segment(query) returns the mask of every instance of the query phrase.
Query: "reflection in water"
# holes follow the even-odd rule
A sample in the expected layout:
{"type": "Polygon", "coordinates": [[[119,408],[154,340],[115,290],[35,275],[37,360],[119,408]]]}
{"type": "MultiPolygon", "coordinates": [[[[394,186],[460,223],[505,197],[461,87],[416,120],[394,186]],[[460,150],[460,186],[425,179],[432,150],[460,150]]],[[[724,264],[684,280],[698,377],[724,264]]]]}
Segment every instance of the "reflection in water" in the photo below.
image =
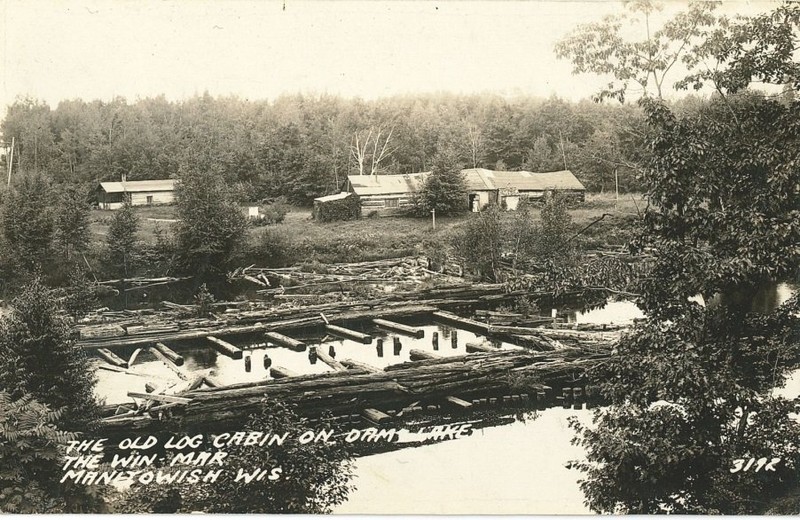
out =
{"type": "Polygon", "coordinates": [[[583,504],[583,496],[577,484],[577,472],[566,468],[566,461],[582,457],[582,449],[569,444],[573,434],[567,423],[567,417],[576,416],[584,422],[591,420],[591,411],[551,408],[541,412],[535,420],[476,430],[469,437],[435,444],[362,457],[356,460],[356,489],[345,503],[335,509],[334,513],[363,514],[584,514],[591,513],[583,504]]]}

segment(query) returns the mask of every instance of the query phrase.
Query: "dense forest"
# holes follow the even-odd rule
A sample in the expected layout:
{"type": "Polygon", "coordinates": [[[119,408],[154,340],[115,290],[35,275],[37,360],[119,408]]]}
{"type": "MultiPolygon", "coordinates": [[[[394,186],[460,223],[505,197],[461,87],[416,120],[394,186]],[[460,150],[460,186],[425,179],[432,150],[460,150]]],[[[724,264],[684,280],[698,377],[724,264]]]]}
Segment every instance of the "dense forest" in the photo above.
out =
{"type": "Polygon", "coordinates": [[[243,188],[242,195],[251,202],[285,195],[291,202],[305,204],[315,197],[338,191],[347,174],[378,172],[390,174],[430,171],[435,154],[444,149],[453,152],[464,166],[514,170],[547,171],[570,169],[593,191],[614,190],[616,171],[622,191],[637,189],[635,164],[640,164],[646,128],[641,111],[636,106],[594,103],[588,100],[572,103],[556,97],[545,99],[522,97],[509,99],[493,95],[460,96],[449,94],[416,95],[367,101],[323,95],[294,95],[266,101],[204,95],[173,103],[162,97],[140,99],[133,103],[119,97],[110,102],[74,100],[60,102],[56,108],[32,99],[19,99],[9,108],[1,129],[6,144],[15,143],[14,171],[42,171],[56,183],[93,184],[101,181],[173,178],[186,170],[210,171],[243,188]]]}

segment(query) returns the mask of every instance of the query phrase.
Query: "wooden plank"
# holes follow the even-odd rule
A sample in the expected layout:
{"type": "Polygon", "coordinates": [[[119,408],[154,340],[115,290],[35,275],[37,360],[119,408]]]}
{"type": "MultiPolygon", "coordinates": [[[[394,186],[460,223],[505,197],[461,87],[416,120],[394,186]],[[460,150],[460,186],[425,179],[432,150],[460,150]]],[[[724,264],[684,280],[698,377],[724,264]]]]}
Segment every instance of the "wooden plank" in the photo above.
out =
{"type": "Polygon", "coordinates": [[[340,337],[344,337],[349,339],[353,339],[361,342],[365,344],[368,344],[372,342],[372,336],[359,332],[335,325],[327,324],[325,329],[330,333],[340,337]]]}
{"type": "Polygon", "coordinates": [[[273,379],[278,379],[296,377],[300,375],[295,372],[289,369],[282,367],[276,366],[270,367],[270,374],[273,379]]]}
{"type": "Polygon", "coordinates": [[[214,336],[206,336],[208,340],[213,343],[215,349],[223,354],[236,360],[243,358],[243,351],[234,345],[218,338],[214,336]]]}
{"type": "Polygon", "coordinates": [[[155,349],[161,353],[173,363],[177,366],[182,366],[184,363],[184,358],[162,343],[158,342],[154,346],[155,349]]]}
{"type": "Polygon", "coordinates": [[[270,341],[274,343],[291,349],[298,352],[302,352],[306,350],[306,344],[303,342],[277,332],[266,332],[265,337],[270,341]]]}
{"type": "Polygon", "coordinates": [[[123,368],[128,368],[128,362],[122,359],[118,356],[109,350],[104,348],[100,348],[96,351],[102,358],[111,364],[123,368]]]}
{"type": "Polygon", "coordinates": [[[410,326],[384,319],[377,318],[372,320],[374,324],[382,328],[411,336],[417,338],[423,338],[425,334],[424,328],[410,326]]]}
{"type": "Polygon", "coordinates": [[[324,348],[316,348],[315,350],[317,358],[332,368],[337,371],[346,371],[347,369],[343,364],[336,360],[332,357],[328,355],[328,353],[324,351],[324,348]]]}
{"type": "Polygon", "coordinates": [[[164,402],[171,403],[186,404],[190,403],[192,399],[170,395],[157,394],[153,394],[138,392],[129,392],[126,394],[130,397],[164,402]]]}

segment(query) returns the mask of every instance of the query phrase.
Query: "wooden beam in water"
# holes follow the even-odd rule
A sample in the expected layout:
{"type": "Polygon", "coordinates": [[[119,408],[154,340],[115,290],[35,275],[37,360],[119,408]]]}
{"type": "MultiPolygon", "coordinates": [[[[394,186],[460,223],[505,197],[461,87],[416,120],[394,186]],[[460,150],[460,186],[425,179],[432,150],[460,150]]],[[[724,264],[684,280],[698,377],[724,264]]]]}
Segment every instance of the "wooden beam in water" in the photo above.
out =
{"type": "Polygon", "coordinates": [[[449,403],[454,405],[460,408],[467,409],[472,408],[472,403],[464,400],[457,397],[451,396],[447,396],[443,399],[449,403]]]}
{"type": "Polygon", "coordinates": [[[411,349],[409,354],[411,361],[416,361],[430,359],[437,359],[442,357],[439,355],[424,351],[416,349],[411,349]]]}
{"type": "Polygon", "coordinates": [[[327,324],[326,326],[326,330],[331,333],[337,336],[355,340],[367,344],[371,343],[372,339],[372,336],[356,331],[335,325],[327,324]]]}
{"type": "Polygon", "coordinates": [[[298,352],[302,352],[306,350],[306,344],[301,341],[295,339],[277,332],[266,332],[265,337],[270,341],[278,345],[286,347],[298,352]]]}
{"type": "Polygon", "coordinates": [[[182,380],[187,381],[190,379],[188,375],[182,369],[177,366],[166,356],[158,350],[152,347],[149,350],[157,357],[182,380]]]}
{"type": "Polygon", "coordinates": [[[499,349],[483,344],[469,342],[466,345],[466,350],[468,353],[481,352],[495,352],[499,349]]]}
{"type": "Polygon", "coordinates": [[[409,336],[417,338],[423,338],[425,334],[424,329],[403,324],[383,319],[376,318],[372,320],[375,325],[382,328],[408,335],[409,336]]]}
{"type": "Polygon", "coordinates": [[[286,368],[277,366],[270,367],[270,374],[273,379],[277,379],[295,377],[299,375],[295,372],[286,368]]]}
{"type": "Polygon", "coordinates": [[[207,339],[214,344],[214,348],[223,354],[236,360],[243,358],[243,351],[234,345],[213,336],[207,336],[207,339]]]}
{"type": "Polygon", "coordinates": [[[182,366],[184,363],[184,358],[162,343],[158,342],[154,344],[154,349],[158,351],[162,354],[174,364],[177,366],[182,366]]]}
{"type": "Polygon", "coordinates": [[[361,411],[361,416],[365,419],[374,424],[379,425],[384,423],[390,420],[390,416],[381,411],[376,409],[369,408],[361,411]]]}
{"type": "Polygon", "coordinates": [[[433,313],[434,318],[441,321],[457,324],[467,329],[471,329],[478,330],[485,333],[488,332],[489,327],[486,323],[478,322],[478,321],[462,317],[447,311],[438,311],[433,313]]]}
{"type": "Polygon", "coordinates": [[[115,354],[109,350],[105,348],[98,348],[96,351],[104,360],[115,366],[122,368],[128,368],[128,363],[115,354]]]}
{"type": "Polygon", "coordinates": [[[367,373],[376,373],[384,371],[369,364],[348,359],[341,362],[343,365],[349,369],[359,369],[363,370],[367,373]]]}
{"type": "Polygon", "coordinates": [[[159,401],[170,403],[187,404],[191,402],[191,399],[170,395],[156,394],[137,392],[129,392],[126,394],[130,397],[150,400],[159,401]]]}
{"type": "Polygon", "coordinates": [[[329,366],[333,369],[337,371],[346,371],[347,369],[343,364],[336,360],[332,357],[322,348],[316,348],[316,354],[319,360],[323,362],[329,366]]]}

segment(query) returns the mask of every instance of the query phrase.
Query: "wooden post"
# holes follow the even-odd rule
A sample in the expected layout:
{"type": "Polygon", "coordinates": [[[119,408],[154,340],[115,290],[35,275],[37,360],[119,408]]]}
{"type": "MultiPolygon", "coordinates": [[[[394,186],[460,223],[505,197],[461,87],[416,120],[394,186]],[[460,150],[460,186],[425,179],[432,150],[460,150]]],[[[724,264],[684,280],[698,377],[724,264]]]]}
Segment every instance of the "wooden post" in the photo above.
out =
{"type": "Polygon", "coordinates": [[[265,353],[263,360],[263,365],[264,369],[269,369],[272,364],[272,361],[270,357],[266,354],[265,353]]]}
{"type": "MultiPolygon", "coordinates": [[[[330,345],[328,350],[328,354],[331,358],[335,358],[336,354],[335,348],[334,345],[330,345]]],[[[318,353],[318,357],[319,355],[319,351],[318,353]]]]}
{"type": "Polygon", "coordinates": [[[400,341],[399,337],[394,336],[396,337],[393,337],[393,347],[394,355],[397,356],[400,354],[402,347],[401,341],[400,341]]]}
{"type": "Polygon", "coordinates": [[[309,361],[312,365],[316,364],[316,362],[318,358],[318,352],[317,347],[311,347],[309,348],[308,357],[309,361]]]}
{"type": "Polygon", "coordinates": [[[250,372],[252,367],[252,360],[250,355],[244,357],[244,364],[245,370],[246,372],[250,372]]]}
{"type": "Polygon", "coordinates": [[[207,336],[206,338],[213,343],[215,349],[224,354],[234,359],[242,359],[243,355],[243,351],[234,345],[231,344],[213,336],[207,336]]]}
{"type": "Polygon", "coordinates": [[[384,342],[383,338],[378,338],[376,348],[378,358],[383,357],[384,353],[384,342]]]}
{"type": "Polygon", "coordinates": [[[453,329],[453,330],[451,334],[451,346],[454,350],[458,348],[458,334],[456,329],[453,329]]]}
{"type": "Polygon", "coordinates": [[[436,332],[433,332],[432,341],[432,345],[434,350],[438,350],[439,348],[439,335],[438,331],[434,331],[436,332]]]}

